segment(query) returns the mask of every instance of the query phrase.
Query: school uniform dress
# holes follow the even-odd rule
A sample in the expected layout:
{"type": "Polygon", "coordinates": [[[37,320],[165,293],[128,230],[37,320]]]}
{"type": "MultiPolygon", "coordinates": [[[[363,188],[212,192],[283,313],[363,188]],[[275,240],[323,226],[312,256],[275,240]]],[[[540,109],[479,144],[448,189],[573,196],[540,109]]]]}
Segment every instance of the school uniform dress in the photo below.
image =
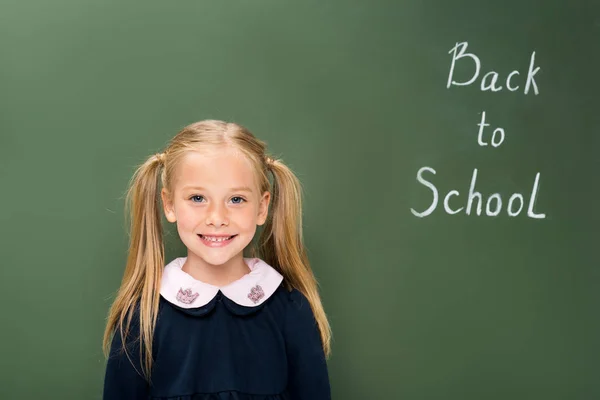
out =
{"type": "Polygon", "coordinates": [[[165,265],[161,285],[159,311],[153,339],[153,364],[150,384],[142,377],[139,350],[139,309],[134,313],[127,341],[127,354],[122,351],[122,341],[118,328],[114,336],[106,367],[103,398],[107,400],[167,399],[174,400],[327,400],[331,398],[328,371],[317,324],[307,298],[297,290],[288,291],[283,285],[283,276],[260,258],[243,258],[251,271],[238,280],[224,287],[218,287],[196,280],[182,270],[187,257],[179,257],[165,265]]]}

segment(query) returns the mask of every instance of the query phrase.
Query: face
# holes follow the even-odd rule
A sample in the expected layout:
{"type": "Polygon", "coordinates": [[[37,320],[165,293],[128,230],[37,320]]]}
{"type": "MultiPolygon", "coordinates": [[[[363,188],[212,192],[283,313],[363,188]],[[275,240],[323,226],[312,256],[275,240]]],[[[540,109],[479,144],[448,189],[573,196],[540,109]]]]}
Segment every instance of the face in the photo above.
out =
{"type": "Polygon", "coordinates": [[[217,148],[202,152],[189,152],[183,159],[178,168],[172,202],[168,198],[166,190],[162,190],[161,195],[167,220],[172,223],[176,222],[179,236],[188,249],[188,258],[195,263],[202,263],[214,266],[221,265],[229,265],[243,262],[243,250],[251,241],[258,225],[263,225],[266,221],[270,196],[269,192],[260,193],[250,162],[241,152],[228,148],[217,148]],[[220,242],[214,241],[225,239],[220,242]]]}

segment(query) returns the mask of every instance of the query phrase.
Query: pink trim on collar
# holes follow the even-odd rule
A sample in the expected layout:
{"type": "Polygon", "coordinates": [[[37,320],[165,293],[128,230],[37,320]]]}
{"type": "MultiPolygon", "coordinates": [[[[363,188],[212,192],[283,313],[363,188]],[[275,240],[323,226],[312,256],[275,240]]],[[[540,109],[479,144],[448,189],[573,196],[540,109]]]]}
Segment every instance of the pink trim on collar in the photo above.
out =
{"type": "Polygon", "coordinates": [[[204,306],[214,298],[220,290],[227,298],[242,306],[255,307],[267,300],[277,289],[283,280],[283,276],[271,266],[259,258],[242,258],[251,271],[239,279],[223,287],[214,286],[195,279],[181,269],[188,257],[179,257],[167,264],[164,269],[161,284],[160,294],[168,301],[182,308],[195,308],[204,306]]]}

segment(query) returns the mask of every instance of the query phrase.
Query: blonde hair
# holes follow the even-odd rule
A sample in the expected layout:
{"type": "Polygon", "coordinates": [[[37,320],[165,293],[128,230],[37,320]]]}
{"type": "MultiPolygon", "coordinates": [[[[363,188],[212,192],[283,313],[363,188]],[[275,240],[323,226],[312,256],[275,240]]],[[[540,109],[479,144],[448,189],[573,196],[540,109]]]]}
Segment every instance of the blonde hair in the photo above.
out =
{"type": "Polygon", "coordinates": [[[186,126],[172,139],[163,153],[151,156],[137,168],[128,186],[126,202],[126,216],[130,217],[129,247],[127,261],[120,288],[109,312],[103,340],[104,354],[108,357],[113,336],[118,326],[124,347],[136,305],[139,304],[140,358],[143,374],[149,379],[152,366],[152,340],[158,312],[160,286],[165,259],[159,196],[158,178],[172,197],[178,164],[186,153],[196,151],[207,145],[233,147],[241,151],[255,168],[261,194],[271,189],[268,172],[273,174],[272,211],[266,221],[257,246],[250,244],[251,257],[260,257],[283,275],[285,287],[289,290],[295,288],[307,297],[317,322],[325,355],[330,356],[331,329],[318,292],[318,284],[310,266],[303,241],[301,187],[300,183],[292,171],[279,159],[273,159],[266,154],[266,145],[245,128],[237,124],[214,120],[204,120],[186,126]]]}

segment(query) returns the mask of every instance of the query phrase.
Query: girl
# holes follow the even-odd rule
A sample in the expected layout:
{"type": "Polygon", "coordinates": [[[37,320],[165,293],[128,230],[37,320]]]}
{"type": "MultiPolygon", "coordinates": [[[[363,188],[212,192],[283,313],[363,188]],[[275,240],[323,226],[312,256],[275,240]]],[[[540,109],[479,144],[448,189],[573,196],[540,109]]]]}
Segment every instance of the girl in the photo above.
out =
{"type": "Polygon", "coordinates": [[[160,399],[195,400],[213,399],[246,400],[312,400],[331,399],[326,359],[330,353],[330,328],[303,244],[300,183],[288,167],[265,154],[266,145],[241,125],[206,119],[187,126],[173,138],[164,152],[152,156],[136,170],[129,187],[126,204],[132,209],[129,253],[122,283],[109,314],[103,343],[107,361],[104,386],[104,400],[160,399]],[[164,265],[164,250],[158,195],[158,176],[161,181],[160,197],[166,219],[177,226],[179,236],[187,248],[187,254],[164,265]],[[257,227],[265,224],[258,244],[251,244],[257,227]],[[249,244],[250,258],[243,257],[243,251],[249,244]],[[273,175],[272,198],[268,173],[273,175]],[[272,199],[272,215],[267,212],[272,199]]]}

